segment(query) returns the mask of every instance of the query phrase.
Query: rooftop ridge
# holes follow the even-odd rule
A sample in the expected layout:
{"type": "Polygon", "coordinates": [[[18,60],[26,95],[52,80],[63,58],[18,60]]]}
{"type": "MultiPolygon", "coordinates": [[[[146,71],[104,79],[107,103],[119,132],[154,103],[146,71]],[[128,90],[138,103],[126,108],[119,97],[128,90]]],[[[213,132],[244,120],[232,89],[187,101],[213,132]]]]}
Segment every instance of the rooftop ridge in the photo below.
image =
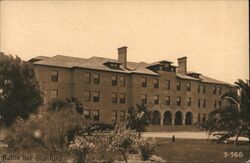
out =
{"type": "MultiPolygon", "coordinates": [[[[127,63],[127,68],[121,68],[121,70],[116,70],[108,68],[104,63],[109,62],[117,62],[118,64],[118,59],[115,59],[97,56],[93,56],[89,58],[78,57],[72,56],[60,55],[56,55],[52,57],[44,57],[46,58],[33,63],[34,64],[48,66],[52,66],[70,68],[76,67],[83,68],[108,71],[116,72],[129,73],[135,73],[151,75],[160,75],[156,72],[152,71],[149,67],[156,64],[159,65],[163,65],[160,63],[167,60],[156,61],[158,62],[156,62],[148,63],[143,61],[139,62],[135,62],[129,61],[127,63]]],[[[228,83],[209,77],[202,75],[198,78],[195,78],[189,75],[188,74],[193,73],[201,74],[196,72],[192,71],[188,71],[187,74],[180,74],[181,73],[176,72],[176,77],[183,78],[181,79],[192,80],[201,81],[205,83],[213,83],[226,85],[230,85],[232,84],[228,83]]],[[[36,57],[32,58],[35,59],[36,57]]]]}

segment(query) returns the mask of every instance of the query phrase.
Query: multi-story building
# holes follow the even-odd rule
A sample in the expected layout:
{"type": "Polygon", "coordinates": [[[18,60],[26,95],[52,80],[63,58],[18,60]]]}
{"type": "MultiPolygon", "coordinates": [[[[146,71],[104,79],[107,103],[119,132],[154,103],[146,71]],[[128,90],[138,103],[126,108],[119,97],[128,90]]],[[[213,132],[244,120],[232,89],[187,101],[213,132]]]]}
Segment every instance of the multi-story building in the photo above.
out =
{"type": "Polygon", "coordinates": [[[95,121],[108,123],[115,122],[124,121],[127,109],[135,104],[144,103],[152,110],[151,124],[178,125],[190,125],[196,122],[200,122],[205,121],[209,112],[223,105],[220,96],[233,88],[230,84],[216,80],[195,72],[187,72],[187,57],[178,58],[178,66],[174,66],[170,61],[164,60],[148,64],[144,62],[127,62],[127,47],[122,47],[118,49],[118,59],[113,59],[98,57],[92,57],[88,59],[65,56],[58,55],[53,57],[37,57],[30,60],[33,63],[37,79],[43,92],[45,104],[55,98],[65,98],[71,96],[76,97],[83,102],[84,116],[88,119],[95,121]]]}

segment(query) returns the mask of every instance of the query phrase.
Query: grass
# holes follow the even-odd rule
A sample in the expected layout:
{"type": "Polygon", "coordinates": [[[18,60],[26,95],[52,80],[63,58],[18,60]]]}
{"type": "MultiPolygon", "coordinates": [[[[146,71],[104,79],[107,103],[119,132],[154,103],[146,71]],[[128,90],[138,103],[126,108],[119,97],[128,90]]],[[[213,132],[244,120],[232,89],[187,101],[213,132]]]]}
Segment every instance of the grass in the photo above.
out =
{"type": "Polygon", "coordinates": [[[185,163],[183,162],[190,163],[206,162],[215,163],[240,163],[246,161],[250,159],[250,144],[247,143],[249,142],[240,142],[240,144],[236,146],[233,145],[231,141],[229,144],[219,144],[210,142],[206,140],[182,139],[176,139],[175,143],[170,141],[172,140],[165,138],[158,138],[157,141],[155,149],[156,150],[156,154],[169,162],[173,162],[178,163],[176,162],[185,163]],[[230,152],[240,152],[244,153],[242,158],[236,157],[231,157],[230,152]],[[224,155],[226,151],[228,155],[227,157],[224,156],[224,155]]]}

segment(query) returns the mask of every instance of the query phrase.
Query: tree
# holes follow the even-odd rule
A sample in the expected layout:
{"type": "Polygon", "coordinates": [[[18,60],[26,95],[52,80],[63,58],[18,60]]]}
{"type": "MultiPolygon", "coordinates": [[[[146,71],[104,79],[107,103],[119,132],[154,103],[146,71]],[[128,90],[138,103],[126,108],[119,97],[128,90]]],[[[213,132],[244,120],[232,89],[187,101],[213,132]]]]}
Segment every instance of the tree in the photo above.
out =
{"type": "Polygon", "coordinates": [[[222,95],[221,99],[228,101],[229,103],[230,104],[225,107],[221,108],[217,110],[212,111],[209,116],[207,123],[207,129],[212,133],[218,132],[218,131],[222,133],[220,140],[223,140],[231,137],[235,137],[235,142],[233,143],[237,144],[239,135],[240,136],[244,136],[248,137],[250,142],[250,90],[249,81],[244,82],[244,81],[239,79],[237,82],[235,82],[238,91],[229,92],[222,95]]]}
{"type": "Polygon", "coordinates": [[[120,152],[122,155],[126,163],[128,162],[126,154],[130,151],[136,151],[139,147],[142,141],[135,131],[130,129],[126,129],[126,126],[117,124],[119,125],[116,125],[115,129],[110,131],[109,136],[111,141],[107,150],[113,152],[120,152]]]}
{"type": "MultiPolygon", "coordinates": [[[[52,113],[57,112],[66,112],[66,114],[67,116],[67,113],[72,112],[79,113],[75,115],[81,114],[80,115],[84,114],[83,113],[83,107],[82,103],[78,98],[74,97],[71,96],[64,99],[60,99],[58,98],[53,100],[49,103],[48,110],[49,111],[52,113]]],[[[72,141],[78,132],[81,131],[83,126],[82,123],[79,123],[84,119],[80,119],[80,122],[76,123],[79,124],[71,128],[67,128],[67,139],[70,141],[72,141]]],[[[62,117],[63,121],[65,120],[65,121],[69,120],[69,116],[65,117],[62,117]]],[[[73,125],[70,123],[75,121],[70,120],[72,121],[70,122],[66,122],[69,126],[73,125]]]]}
{"type": "Polygon", "coordinates": [[[145,127],[150,124],[150,116],[151,112],[147,107],[145,104],[136,104],[135,108],[134,106],[133,106],[129,108],[127,114],[128,112],[127,121],[127,127],[137,131],[138,133],[139,131],[139,137],[141,132],[145,131],[145,127]]]}
{"type": "Polygon", "coordinates": [[[30,113],[35,113],[38,109],[38,107],[42,104],[43,100],[41,94],[38,83],[35,78],[34,70],[33,69],[32,64],[21,60],[18,56],[14,57],[10,55],[6,55],[0,51],[0,115],[2,120],[6,126],[10,126],[14,120],[18,117],[20,117],[24,119],[28,118],[30,113]]]}

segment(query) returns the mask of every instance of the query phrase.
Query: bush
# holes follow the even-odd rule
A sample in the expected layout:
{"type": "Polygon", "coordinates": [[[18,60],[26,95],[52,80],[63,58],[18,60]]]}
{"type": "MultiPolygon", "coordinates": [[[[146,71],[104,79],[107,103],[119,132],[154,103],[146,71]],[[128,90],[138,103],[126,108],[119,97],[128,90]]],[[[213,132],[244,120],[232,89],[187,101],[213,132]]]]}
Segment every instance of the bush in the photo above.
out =
{"type": "Polygon", "coordinates": [[[94,130],[100,131],[113,130],[115,127],[116,126],[112,124],[102,123],[93,123],[95,124],[90,125],[96,129],[94,130]]]}
{"type": "Polygon", "coordinates": [[[138,150],[141,142],[141,140],[138,135],[135,131],[130,129],[126,129],[126,125],[116,125],[114,129],[112,130],[107,130],[106,132],[102,131],[96,131],[90,136],[82,136],[71,143],[70,148],[74,153],[80,152],[89,153],[90,148],[89,146],[96,148],[89,154],[96,157],[92,157],[92,161],[94,159],[98,159],[110,161],[110,162],[115,159],[116,160],[123,160],[120,158],[124,157],[122,158],[127,162],[127,155],[129,151],[134,150],[138,150]]]}
{"type": "Polygon", "coordinates": [[[150,157],[154,154],[155,150],[154,149],[154,145],[150,144],[147,142],[146,142],[142,144],[141,143],[140,148],[142,160],[149,160],[150,157]]]}
{"type": "Polygon", "coordinates": [[[70,108],[65,108],[67,109],[56,111],[50,111],[46,110],[34,115],[31,115],[27,121],[21,120],[23,119],[18,119],[13,125],[7,137],[6,143],[12,148],[23,148],[21,149],[30,148],[41,148],[48,151],[60,152],[67,151],[70,141],[72,141],[77,134],[78,129],[86,125],[82,116],[75,111],[74,109],[70,108]]]}

